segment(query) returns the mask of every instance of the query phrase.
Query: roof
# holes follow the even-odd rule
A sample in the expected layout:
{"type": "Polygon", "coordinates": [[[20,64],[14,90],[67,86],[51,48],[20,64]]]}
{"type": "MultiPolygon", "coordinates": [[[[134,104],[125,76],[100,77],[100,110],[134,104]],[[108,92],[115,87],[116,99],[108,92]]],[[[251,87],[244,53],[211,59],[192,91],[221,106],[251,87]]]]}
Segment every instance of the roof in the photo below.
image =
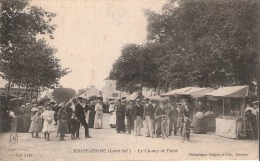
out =
{"type": "Polygon", "coordinates": [[[233,86],[229,87],[222,87],[218,89],[207,94],[205,95],[210,96],[217,97],[234,98],[253,98],[257,97],[257,95],[251,91],[250,91],[248,86],[233,86]]]}
{"type": "Polygon", "coordinates": [[[177,94],[178,93],[182,93],[187,91],[191,88],[193,87],[186,87],[184,88],[176,89],[166,93],[159,95],[162,96],[173,96],[177,94]]]}
{"type": "Polygon", "coordinates": [[[156,95],[158,96],[147,97],[151,100],[155,100],[162,101],[169,101],[169,97],[163,97],[156,95]]]}
{"type": "Polygon", "coordinates": [[[199,98],[206,97],[204,96],[215,89],[211,88],[203,88],[195,87],[191,87],[190,89],[184,92],[180,92],[175,94],[178,95],[189,95],[194,98],[199,98]]]}

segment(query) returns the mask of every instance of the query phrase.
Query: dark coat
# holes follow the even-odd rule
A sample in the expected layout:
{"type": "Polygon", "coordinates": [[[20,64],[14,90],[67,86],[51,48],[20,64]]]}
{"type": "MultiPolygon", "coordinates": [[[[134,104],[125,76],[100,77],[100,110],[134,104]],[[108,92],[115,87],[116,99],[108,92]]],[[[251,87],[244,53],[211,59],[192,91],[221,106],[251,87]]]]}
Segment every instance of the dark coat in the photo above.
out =
{"type": "Polygon", "coordinates": [[[149,103],[149,104],[144,106],[144,109],[143,118],[145,118],[145,116],[150,116],[151,119],[155,118],[154,117],[154,113],[155,111],[153,105],[149,103]]]}
{"type": "Polygon", "coordinates": [[[134,111],[135,113],[134,105],[128,105],[126,108],[125,112],[125,116],[127,116],[129,118],[134,118],[134,111]]]}
{"type": "Polygon", "coordinates": [[[85,118],[86,120],[85,113],[84,108],[85,107],[81,106],[78,102],[75,107],[75,112],[76,116],[80,122],[84,122],[85,118]]]}
{"type": "Polygon", "coordinates": [[[137,106],[139,105],[135,105],[134,108],[134,118],[135,120],[137,116],[141,116],[143,119],[143,116],[144,110],[142,105],[137,106]]]}

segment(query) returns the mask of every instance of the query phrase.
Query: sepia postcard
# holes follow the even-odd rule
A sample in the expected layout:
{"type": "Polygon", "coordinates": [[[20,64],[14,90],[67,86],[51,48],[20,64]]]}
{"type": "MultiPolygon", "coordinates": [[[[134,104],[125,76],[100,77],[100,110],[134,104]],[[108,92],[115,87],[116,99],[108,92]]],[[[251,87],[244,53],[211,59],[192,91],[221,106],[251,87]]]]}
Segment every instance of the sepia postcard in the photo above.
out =
{"type": "Polygon", "coordinates": [[[259,160],[259,129],[260,55],[259,51],[260,3],[256,0],[0,0],[0,152],[0,161],[46,161],[125,160],[130,161],[153,160],[259,160]]]}

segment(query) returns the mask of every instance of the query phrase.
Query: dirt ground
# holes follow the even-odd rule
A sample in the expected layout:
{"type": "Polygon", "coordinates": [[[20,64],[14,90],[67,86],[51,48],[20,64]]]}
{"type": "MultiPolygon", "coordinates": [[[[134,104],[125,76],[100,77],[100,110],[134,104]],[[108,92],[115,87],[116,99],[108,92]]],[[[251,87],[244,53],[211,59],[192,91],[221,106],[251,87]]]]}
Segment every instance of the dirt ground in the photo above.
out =
{"type": "Polygon", "coordinates": [[[222,160],[247,160],[252,159],[257,160],[258,156],[258,141],[254,140],[242,140],[230,139],[217,136],[213,133],[209,134],[195,134],[191,133],[191,142],[186,142],[182,143],[180,136],[171,136],[163,140],[162,138],[153,138],[141,136],[135,137],[134,135],[120,134],[116,133],[115,129],[108,126],[110,114],[105,114],[103,119],[104,123],[104,129],[90,129],[90,134],[93,138],[87,139],[83,138],[84,134],[84,129],[80,130],[81,139],[74,140],[70,140],[70,135],[68,134],[64,141],[59,141],[59,140],[55,132],[51,134],[52,141],[45,141],[41,132],[40,135],[41,139],[31,138],[31,133],[18,133],[18,140],[10,140],[10,137],[16,133],[0,133],[0,161],[45,161],[49,160],[64,161],[98,160],[199,160],[204,159],[217,160],[221,159],[222,160]]]}

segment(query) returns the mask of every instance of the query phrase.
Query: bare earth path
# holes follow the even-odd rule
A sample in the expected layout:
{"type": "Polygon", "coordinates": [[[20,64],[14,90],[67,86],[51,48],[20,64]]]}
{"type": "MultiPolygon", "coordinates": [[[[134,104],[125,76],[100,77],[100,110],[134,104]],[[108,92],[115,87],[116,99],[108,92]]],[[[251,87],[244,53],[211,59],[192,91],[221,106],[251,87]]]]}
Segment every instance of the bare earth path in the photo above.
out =
{"type": "MultiPolygon", "coordinates": [[[[9,136],[14,133],[9,132],[0,134],[0,161],[19,161],[33,161],[38,160],[42,161],[53,160],[61,161],[96,160],[162,160],[193,159],[197,160],[202,159],[209,159],[213,160],[222,159],[237,159],[241,160],[246,159],[257,159],[258,155],[258,141],[254,140],[237,140],[220,137],[214,134],[200,135],[191,133],[191,142],[186,142],[182,143],[180,136],[170,136],[164,140],[161,138],[147,138],[142,136],[136,137],[132,135],[120,134],[116,134],[115,129],[111,129],[108,125],[110,115],[106,114],[103,119],[104,123],[104,129],[90,129],[90,133],[93,138],[89,139],[82,138],[78,140],[70,140],[70,136],[68,134],[64,141],[58,141],[56,133],[52,133],[51,136],[52,141],[44,141],[42,132],[40,135],[41,139],[32,139],[30,133],[18,133],[18,142],[10,142],[9,136]]],[[[81,128],[81,136],[84,136],[84,130],[81,128]]]]}

